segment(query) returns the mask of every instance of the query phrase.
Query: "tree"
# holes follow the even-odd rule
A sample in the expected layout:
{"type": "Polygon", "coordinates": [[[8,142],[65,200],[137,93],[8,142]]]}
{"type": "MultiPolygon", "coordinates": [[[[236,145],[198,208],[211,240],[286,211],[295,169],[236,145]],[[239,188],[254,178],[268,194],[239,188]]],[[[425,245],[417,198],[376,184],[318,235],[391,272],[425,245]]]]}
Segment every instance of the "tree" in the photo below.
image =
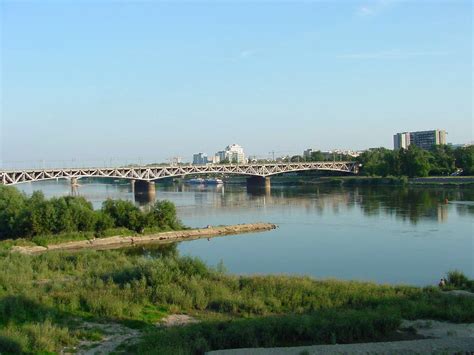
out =
{"type": "Polygon", "coordinates": [[[362,163],[361,171],[364,175],[375,176],[385,176],[393,174],[391,167],[396,165],[394,160],[399,158],[396,157],[394,152],[385,148],[376,148],[365,152],[358,157],[357,160],[361,165],[362,163]]]}
{"type": "Polygon", "coordinates": [[[129,201],[119,200],[111,200],[109,199],[104,202],[102,207],[102,211],[110,216],[114,222],[115,227],[124,227],[137,232],[142,232],[146,225],[146,215],[139,210],[139,208],[129,201]]]}
{"type": "Polygon", "coordinates": [[[0,239],[6,239],[10,237],[17,237],[21,235],[22,223],[22,214],[25,207],[27,198],[15,188],[6,186],[0,185],[0,239]]]}
{"type": "Polygon", "coordinates": [[[53,204],[49,201],[45,199],[44,194],[40,191],[35,191],[29,199],[24,212],[24,218],[23,225],[26,235],[45,235],[52,234],[56,223],[56,212],[53,204]]]}
{"type": "Polygon", "coordinates": [[[319,151],[311,152],[310,158],[309,156],[309,161],[315,162],[316,161],[323,161],[325,160],[325,156],[324,155],[321,151],[317,150],[319,151]]]}
{"type": "Polygon", "coordinates": [[[162,201],[157,201],[152,208],[150,212],[153,217],[154,224],[160,228],[165,229],[181,229],[182,225],[178,218],[177,219],[176,209],[175,205],[169,201],[164,200],[162,201]]]}
{"type": "Polygon", "coordinates": [[[454,152],[455,159],[455,163],[456,167],[463,169],[463,175],[474,175],[474,146],[472,145],[467,147],[457,148],[454,152]]]}
{"type": "Polygon", "coordinates": [[[96,219],[96,213],[94,212],[92,204],[83,197],[75,197],[69,196],[64,198],[65,199],[75,227],[75,230],[80,231],[90,231],[94,230],[96,219]]]}
{"type": "Polygon", "coordinates": [[[431,153],[430,165],[431,165],[430,175],[448,175],[455,171],[455,158],[454,153],[451,147],[446,145],[438,145],[434,146],[430,153],[431,153]]]}
{"type": "Polygon", "coordinates": [[[423,177],[428,176],[431,166],[429,160],[430,156],[429,152],[419,148],[414,145],[410,145],[407,149],[400,149],[399,155],[400,159],[401,173],[409,177],[423,177]]]}
{"type": "Polygon", "coordinates": [[[104,233],[106,230],[114,227],[114,221],[111,216],[106,213],[102,211],[97,212],[95,227],[94,226],[95,231],[95,235],[96,237],[100,237],[104,236],[104,233]]]}

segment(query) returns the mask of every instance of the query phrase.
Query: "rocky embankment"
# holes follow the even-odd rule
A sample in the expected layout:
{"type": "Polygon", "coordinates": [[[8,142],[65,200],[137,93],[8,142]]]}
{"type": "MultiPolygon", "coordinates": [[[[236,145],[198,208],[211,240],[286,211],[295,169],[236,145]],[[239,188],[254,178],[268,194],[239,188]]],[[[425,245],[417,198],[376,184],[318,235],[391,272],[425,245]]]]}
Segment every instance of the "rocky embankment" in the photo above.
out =
{"type": "Polygon", "coordinates": [[[151,243],[168,243],[172,242],[190,240],[202,238],[245,233],[266,231],[274,229],[278,226],[274,224],[268,223],[255,223],[251,224],[243,224],[224,226],[209,226],[205,228],[166,232],[140,236],[119,236],[61,243],[45,246],[16,246],[12,247],[11,251],[27,254],[39,254],[50,251],[73,251],[85,249],[113,249],[151,243]]]}

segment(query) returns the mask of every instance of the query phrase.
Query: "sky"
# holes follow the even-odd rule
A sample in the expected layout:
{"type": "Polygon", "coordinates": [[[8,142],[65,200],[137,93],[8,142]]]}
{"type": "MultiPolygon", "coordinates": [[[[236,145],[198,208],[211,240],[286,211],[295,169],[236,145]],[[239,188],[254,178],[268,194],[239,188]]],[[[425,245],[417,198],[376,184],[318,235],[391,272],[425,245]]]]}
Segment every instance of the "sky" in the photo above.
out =
{"type": "Polygon", "coordinates": [[[214,153],[232,143],[242,144],[247,154],[268,157],[273,150],[277,154],[300,154],[307,148],[326,150],[338,148],[356,150],[382,146],[392,148],[393,133],[440,128],[448,131],[448,142],[463,143],[473,140],[472,102],[473,6],[472,1],[405,1],[385,0],[363,1],[143,1],[18,1],[0,0],[1,59],[1,102],[0,155],[3,167],[41,162],[81,162],[85,165],[99,162],[130,161],[157,162],[179,155],[189,162],[195,152],[214,153]]]}

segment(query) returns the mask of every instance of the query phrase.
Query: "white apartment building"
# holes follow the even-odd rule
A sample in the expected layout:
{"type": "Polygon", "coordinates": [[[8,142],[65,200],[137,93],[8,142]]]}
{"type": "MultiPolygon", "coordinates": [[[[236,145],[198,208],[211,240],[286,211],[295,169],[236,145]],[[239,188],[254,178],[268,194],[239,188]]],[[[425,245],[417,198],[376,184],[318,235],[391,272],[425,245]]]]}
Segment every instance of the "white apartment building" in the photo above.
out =
{"type": "Polygon", "coordinates": [[[246,162],[245,154],[243,149],[240,145],[236,144],[231,144],[225,148],[225,159],[232,163],[236,163],[241,164],[246,162]]]}

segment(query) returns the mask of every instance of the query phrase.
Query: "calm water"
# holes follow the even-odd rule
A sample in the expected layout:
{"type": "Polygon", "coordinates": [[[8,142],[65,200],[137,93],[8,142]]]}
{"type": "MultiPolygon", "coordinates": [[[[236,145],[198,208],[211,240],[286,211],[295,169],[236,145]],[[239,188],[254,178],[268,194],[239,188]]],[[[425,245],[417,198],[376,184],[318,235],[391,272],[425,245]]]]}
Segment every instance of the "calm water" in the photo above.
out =
{"type": "MultiPolygon", "coordinates": [[[[248,193],[245,187],[233,186],[201,188],[197,186],[157,186],[157,198],[171,200],[177,205],[179,216],[186,225],[200,227],[208,225],[247,223],[260,221],[277,223],[280,228],[269,232],[200,240],[180,243],[178,249],[182,255],[198,256],[213,266],[222,260],[230,272],[247,274],[266,273],[303,274],[323,278],[333,277],[343,279],[369,280],[384,283],[405,283],[419,285],[436,284],[438,279],[448,270],[459,269],[474,278],[474,244],[473,240],[474,204],[474,189],[434,188],[388,188],[272,187],[271,193],[248,193]],[[449,201],[448,205],[444,203],[446,197],[449,201]]],[[[135,199],[127,185],[98,184],[82,182],[78,193],[90,200],[98,207],[107,198],[135,199]]],[[[70,187],[67,181],[52,181],[17,186],[28,194],[35,190],[42,190],[47,197],[70,194],[70,187]]]]}

